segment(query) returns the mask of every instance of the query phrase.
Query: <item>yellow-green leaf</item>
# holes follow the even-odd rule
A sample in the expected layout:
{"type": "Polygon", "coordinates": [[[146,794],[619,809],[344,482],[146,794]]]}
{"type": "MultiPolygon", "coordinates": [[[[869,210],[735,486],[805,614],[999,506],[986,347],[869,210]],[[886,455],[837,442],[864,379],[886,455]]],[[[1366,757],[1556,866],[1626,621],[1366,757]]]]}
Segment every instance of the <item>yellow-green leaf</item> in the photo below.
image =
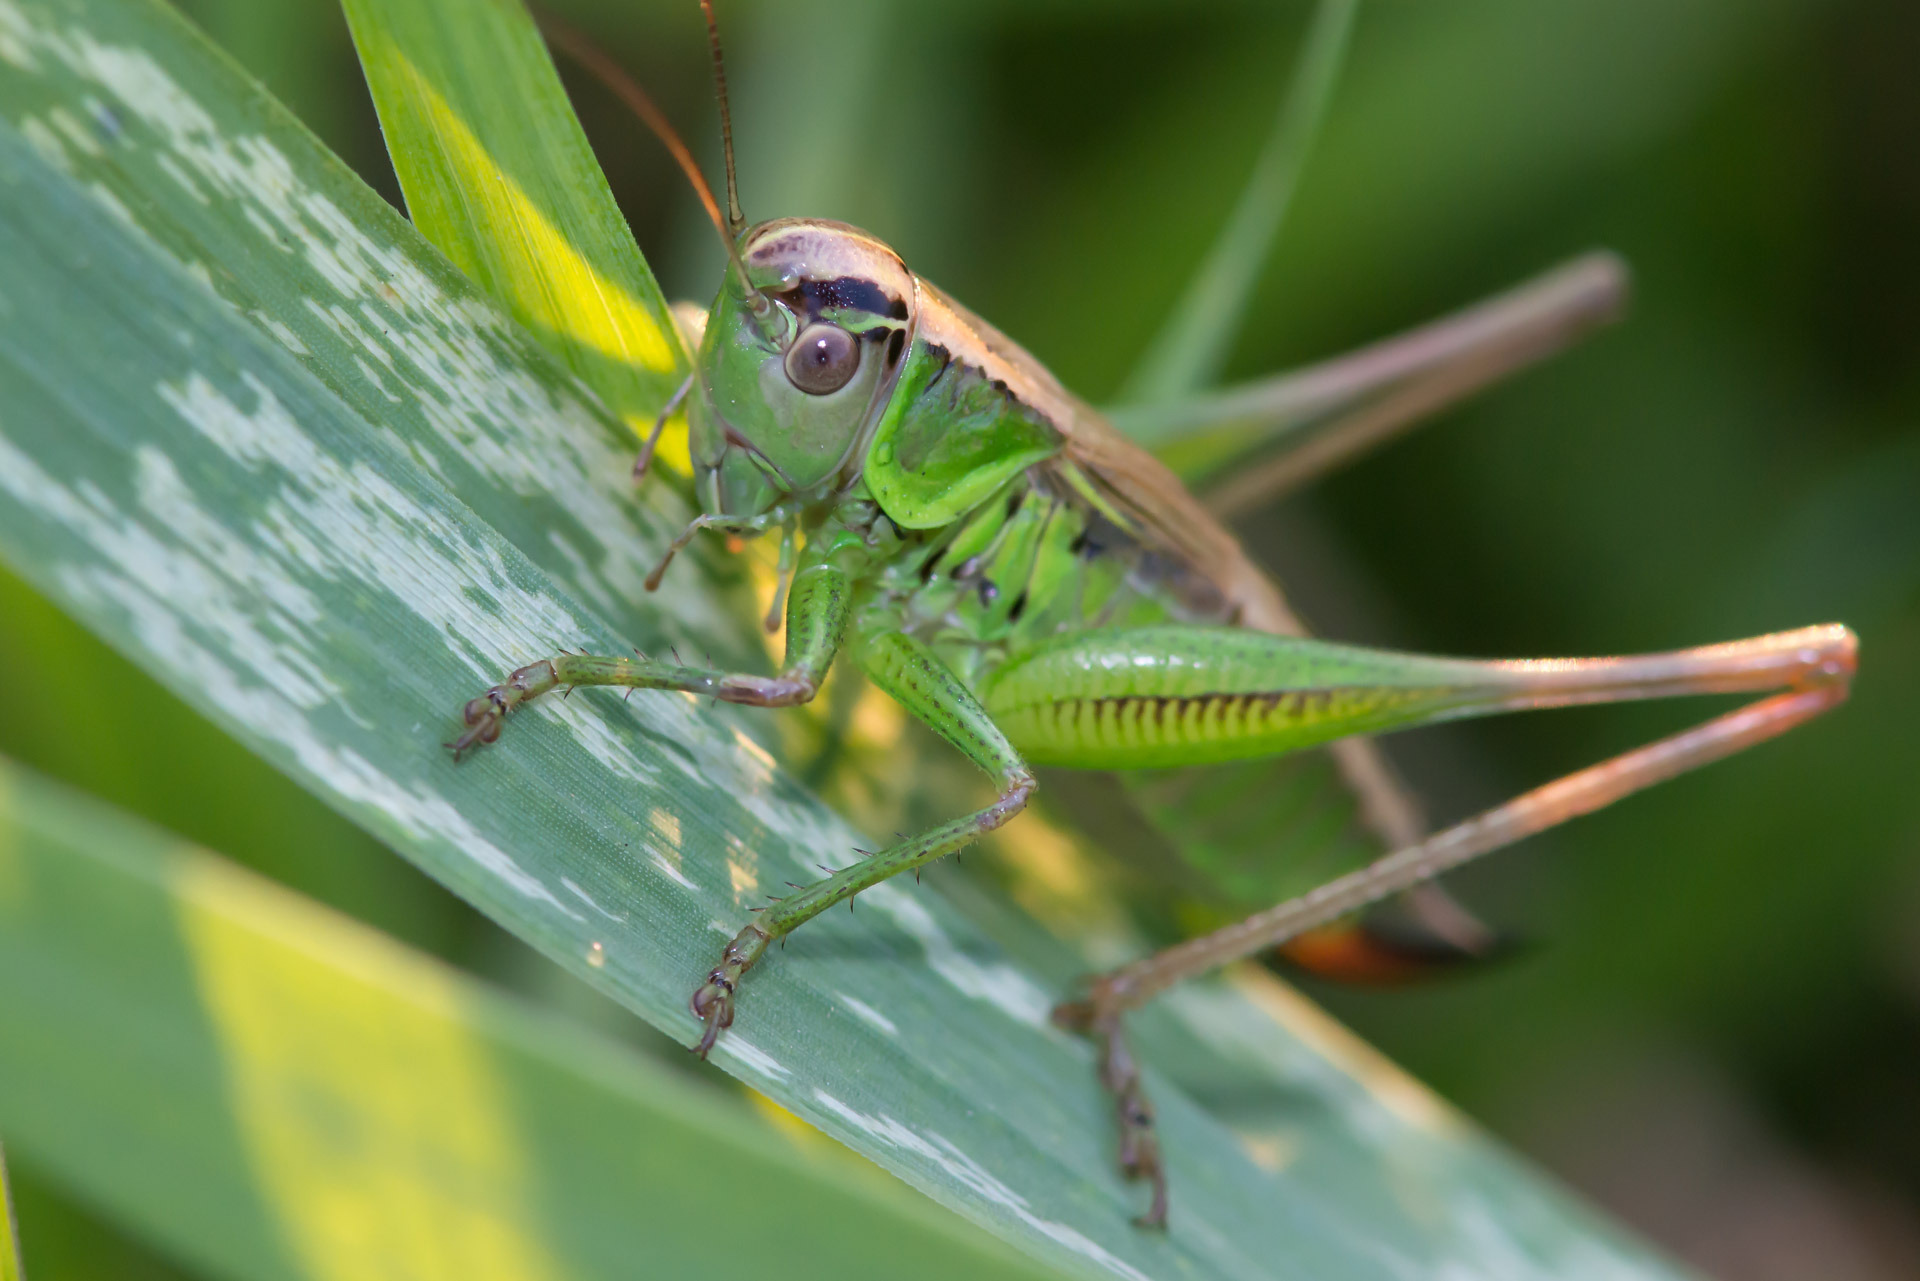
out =
{"type": "MultiPolygon", "coordinates": [[[[0,1043],[0,1126],[40,1170],[134,1222],[171,1254],[219,1275],[348,1278],[434,1276],[520,1281],[701,1275],[723,1258],[781,1258],[782,1277],[892,1277],[905,1257],[921,1277],[1051,1276],[867,1165],[816,1141],[796,1144],[724,1093],[470,979],[312,901],[0,759],[0,1000],[12,1027],[0,1043]]],[[[6,1220],[0,1217],[0,1281],[18,1281],[6,1220]]]]}
{"type": "MultiPolygon", "coordinates": [[[[410,214],[419,229],[580,376],[619,417],[643,434],[687,372],[687,358],[658,285],[624,221],[573,111],[536,26],[519,0],[346,0],[344,5],[410,214]]],[[[668,440],[663,459],[684,459],[684,427],[676,443],[668,440]]]]}
{"type": "Polygon", "coordinates": [[[4,1150],[0,1148],[0,1281],[20,1281],[21,1271],[17,1222],[5,1165],[4,1150]]]}

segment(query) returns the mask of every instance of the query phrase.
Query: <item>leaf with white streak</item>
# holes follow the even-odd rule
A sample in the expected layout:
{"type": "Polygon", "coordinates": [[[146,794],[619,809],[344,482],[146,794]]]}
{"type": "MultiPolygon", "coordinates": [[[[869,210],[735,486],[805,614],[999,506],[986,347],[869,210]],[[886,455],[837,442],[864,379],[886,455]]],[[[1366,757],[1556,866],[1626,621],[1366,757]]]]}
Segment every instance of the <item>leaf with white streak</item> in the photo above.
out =
{"type": "MultiPolygon", "coordinates": [[[[850,858],[859,836],[776,768],[735,713],[669,694],[619,699],[592,691],[518,716],[502,745],[457,768],[439,748],[462,701],[512,667],[565,646],[608,652],[689,644],[737,665],[763,662],[725,597],[690,573],[650,600],[637,580],[682,515],[668,496],[627,494],[628,432],[436,252],[166,10],[145,0],[0,0],[0,556],[104,637],[269,760],[516,933],[660,1027],[690,1040],[686,995],[767,888],[850,858]]],[[[1141,1022],[1142,1048],[1189,1080],[1247,1080],[1281,1101],[1282,1148],[1245,1144],[1163,1081],[1155,1082],[1178,1201],[1170,1234],[1136,1232],[1086,1048],[1045,1024],[1044,1009],[1080,964],[1012,913],[985,932],[935,895],[888,885],[808,929],[751,980],[716,1060],[772,1098],[1028,1252],[1074,1272],[1123,1276],[1645,1276],[1659,1271],[1434,1110],[1417,1088],[1312,1032],[1312,1012],[1203,988],[1141,1022]]]]}

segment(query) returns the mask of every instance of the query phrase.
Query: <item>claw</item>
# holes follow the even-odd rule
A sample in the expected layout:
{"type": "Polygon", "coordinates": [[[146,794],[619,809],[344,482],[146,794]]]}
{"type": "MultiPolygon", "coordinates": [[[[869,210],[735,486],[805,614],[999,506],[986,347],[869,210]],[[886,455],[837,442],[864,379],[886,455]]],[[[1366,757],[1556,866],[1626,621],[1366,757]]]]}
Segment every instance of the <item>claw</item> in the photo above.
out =
{"type": "Polygon", "coordinates": [[[733,1020],[733,985],[725,978],[722,970],[717,968],[709,976],[708,982],[696,991],[690,1003],[693,1014],[704,1021],[704,1030],[694,1049],[698,1057],[706,1059],[716,1041],[720,1031],[730,1026],[733,1020]]]}
{"type": "Polygon", "coordinates": [[[1133,1221],[1142,1228],[1165,1229],[1168,1210],[1167,1182],[1154,1124],[1154,1112],[1143,1088],[1140,1073],[1122,1034],[1120,1012],[1109,1007],[1097,986],[1095,994],[1088,999],[1059,1003],[1050,1014],[1056,1026],[1088,1035],[1100,1048],[1099,1071],[1102,1084],[1113,1097],[1119,1131],[1118,1164],[1127,1180],[1150,1180],[1152,1194],[1148,1211],[1133,1221]]]}
{"type": "Polygon", "coordinates": [[[484,695],[469,701],[463,709],[463,720],[469,728],[448,746],[456,761],[475,746],[492,743],[497,740],[507,707],[502,686],[496,686],[484,695]]]}
{"type": "Polygon", "coordinates": [[[552,662],[544,660],[516,670],[505,681],[466,703],[461,711],[467,730],[446,746],[457,761],[476,746],[497,742],[505,718],[516,706],[554,687],[558,680],[552,662]]]}
{"type": "Polygon", "coordinates": [[[706,981],[693,995],[690,1001],[690,1010],[703,1024],[702,1034],[693,1048],[694,1053],[705,1060],[721,1032],[732,1024],[734,1015],[734,991],[741,977],[759,958],[771,940],[769,934],[758,925],[748,924],[727,944],[721,964],[710,972],[706,981]]]}

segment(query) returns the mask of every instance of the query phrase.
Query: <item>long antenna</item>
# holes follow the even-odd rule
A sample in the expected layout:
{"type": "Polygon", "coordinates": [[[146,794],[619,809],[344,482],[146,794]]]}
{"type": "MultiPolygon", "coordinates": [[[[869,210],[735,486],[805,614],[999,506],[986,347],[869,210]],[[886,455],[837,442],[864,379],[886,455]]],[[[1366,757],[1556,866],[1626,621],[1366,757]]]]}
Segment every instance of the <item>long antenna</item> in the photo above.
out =
{"type": "MultiPolygon", "coordinates": [[[[717,233],[753,315],[764,319],[773,305],[751,283],[736,242],[744,221],[738,218],[737,202],[731,233],[711,187],[690,150],[645,90],[617,63],[577,29],[544,9],[529,6],[545,38],[551,46],[564,51],[626,105],[669,151],[693,187],[717,233]]],[[[728,164],[731,199],[731,152],[729,146],[728,164]]]]}
{"type": "Polygon", "coordinates": [[[737,237],[746,224],[738,196],[728,94],[722,51],[715,15],[711,0],[701,0],[701,5],[706,21],[719,109],[721,120],[729,221],[732,232],[737,237]]]}

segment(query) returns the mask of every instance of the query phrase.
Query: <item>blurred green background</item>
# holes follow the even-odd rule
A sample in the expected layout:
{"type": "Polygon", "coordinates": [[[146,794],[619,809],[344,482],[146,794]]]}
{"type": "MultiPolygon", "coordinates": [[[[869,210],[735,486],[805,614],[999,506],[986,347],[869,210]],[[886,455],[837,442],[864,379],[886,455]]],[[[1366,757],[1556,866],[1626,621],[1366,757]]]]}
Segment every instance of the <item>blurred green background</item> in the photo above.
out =
{"type": "MultiPolygon", "coordinates": [[[[1383,0],[1363,6],[1350,66],[1229,370],[1230,381],[1328,355],[1473,300],[1591,245],[1617,248],[1637,272],[1629,322],[1241,526],[1320,631],[1345,639],[1463,654],[1530,655],[1666,648],[1833,619],[1856,627],[1864,649],[1854,702],[1830,720],[1453,878],[1462,898],[1527,944],[1498,966],[1410,991],[1311,990],[1341,1017],[1491,1128],[1679,1255],[1721,1278],[1920,1276],[1920,493],[1920,9],[1890,0],[1458,0],[1445,6],[1383,0]]],[[[1119,387],[1221,223],[1269,126],[1308,15],[1305,3],[729,1],[723,5],[748,215],[825,214],[867,225],[1095,401],[1119,387]]],[[[11,580],[0,581],[0,666],[41,677],[10,693],[0,752],[63,777],[478,972],[568,1003],[634,1037],[650,1037],[233,744],[11,580]]],[[[343,22],[327,0],[183,0],[183,6],[383,192],[398,196],[343,22]]],[[[1687,722],[1690,712],[1650,706],[1559,713],[1406,735],[1389,747],[1441,821],[1687,722]]],[[[660,149],[601,91],[565,69],[610,178],[670,296],[706,299],[719,276],[712,236],[660,149]]],[[[555,0],[652,90],[711,163],[717,151],[697,10],[690,0],[555,0]]],[[[174,1276],[25,1168],[18,1195],[33,1275],[174,1276]]]]}

